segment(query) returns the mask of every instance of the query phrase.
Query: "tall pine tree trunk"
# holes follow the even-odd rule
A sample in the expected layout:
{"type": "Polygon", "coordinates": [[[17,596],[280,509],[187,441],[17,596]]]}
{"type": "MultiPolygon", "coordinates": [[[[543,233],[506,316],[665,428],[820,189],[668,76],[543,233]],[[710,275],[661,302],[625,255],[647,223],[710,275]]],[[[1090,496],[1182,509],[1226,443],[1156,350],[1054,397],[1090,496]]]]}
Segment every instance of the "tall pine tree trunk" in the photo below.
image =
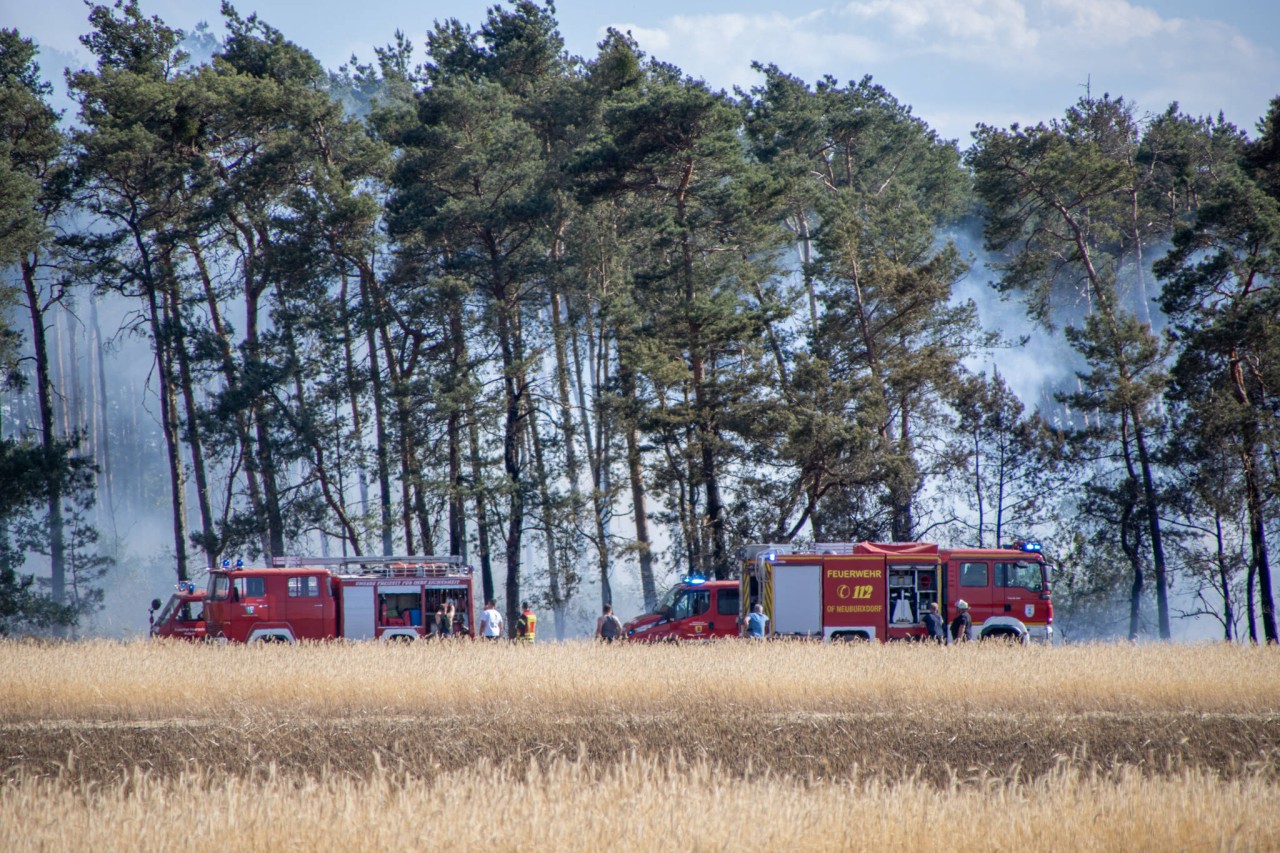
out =
{"type": "Polygon", "coordinates": [[[118,534],[115,516],[114,472],[109,415],[108,387],[106,382],[105,349],[98,313],[98,298],[90,294],[90,318],[96,361],[97,400],[99,409],[99,431],[98,448],[95,457],[100,467],[99,480],[103,493],[103,500],[112,530],[112,548],[117,546],[118,534]]]}
{"type": "Polygon", "coordinates": [[[653,567],[653,553],[649,531],[639,432],[635,415],[639,408],[635,378],[628,353],[620,347],[618,356],[620,389],[627,415],[623,427],[626,445],[628,476],[632,498],[633,518],[636,534],[636,548],[640,564],[640,577],[646,612],[653,612],[657,606],[657,590],[653,567]]]}
{"type": "Polygon", "coordinates": [[[191,455],[192,469],[202,526],[198,539],[209,567],[217,566],[221,545],[215,526],[209,494],[202,437],[200,433],[198,412],[186,341],[183,302],[178,281],[173,268],[171,255],[167,250],[161,257],[161,270],[164,275],[165,289],[165,309],[173,343],[173,352],[177,360],[179,382],[186,418],[185,439],[191,455]]]}
{"type": "Polygon", "coordinates": [[[497,270],[495,277],[495,297],[497,314],[499,346],[502,358],[504,398],[503,460],[509,494],[506,551],[506,594],[507,624],[515,625],[519,615],[520,593],[520,577],[525,509],[525,488],[520,442],[528,391],[522,339],[521,320],[515,287],[502,280],[502,270],[497,270]]]}
{"type": "MultiPolygon", "coordinates": [[[[55,419],[50,371],[45,312],[36,281],[37,259],[29,256],[23,258],[20,265],[31,325],[32,345],[36,366],[36,394],[40,420],[41,444],[51,462],[56,456],[55,419]]],[[[48,518],[50,569],[50,592],[54,602],[60,605],[66,603],[66,557],[64,520],[62,510],[62,479],[60,473],[52,471],[48,472],[48,518]]]]}
{"type": "Polygon", "coordinates": [[[1159,631],[1161,639],[1171,639],[1171,627],[1169,615],[1167,573],[1159,514],[1159,503],[1153,478],[1151,455],[1147,448],[1145,432],[1138,412],[1135,406],[1133,412],[1135,440],[1138,452],[1145,511],[1151,543],[1155,575],[1159,631]]]}
{"type": "MultiPolygon", "coordinates": [[[[157,287],[149,286],[146,294],[153,337],[159,387],[162,432],[165,438],[171,492],[176,570],[179,582],[190,578],[187,564],[185,508],[186,504],[184,470],[182,465],[173,372],[172,343],[165,329],[166,325],[157,296],[157,287]]],[[[147,280],[154,283],[156,279],[148,272],[147,280]]]]}
{"type": "MultiPolygon", "coordinates": [[[[351,435],[359,449],[356,455],[356,465],[362,512],[367,505],[367,483],[364,463],[364,429],[363,410],[360,404],[360,389],[364,382],[363,374],[357,370],[354,349],[357,332],[353,326],[349,306],[349,278],[344,274],[341,280],[339,299],[342,307],[344,373],[344,383],[352,421],[351,435]]],[[[348,541],[356,554],[363,554],[362,539],[356,530],[348,529],[348,541]]],[[[345,492],[339,496],[345,517],[345,492]]],[[[338,461],[340,480],[343,461],[340,457],[338,461]]]]}
{"type": "Polygon", "coordinates": [[[468,424],[469,458],[476,513],[478,554],[480,562],[483,595],[486,601],[495,598],[495,586],[492,569],[491,536],[489,516],[487,504],[479,428],[474,403],[468,401],[466,415],[468,424]]]}
{"type": "Polygon", "coordinates": [[[449,554],[466,556],[467,552],[465,501],[463,492],[464,478],[462,458],[463,450],[463,418],[464,408],[458,397],[458,390],[466,365],[466,344],[462,326],[460,309],[453,305],[448,314],[451,360],[448,380],[449,394],[449,410],[446,424],[449,477],[449,554]]]}
{"type": "Polygon", "coordinates": [[[1133,579],[1130,592],[1130,614],[1129,639],[1133,641],[1138,639],[1140,632],[1141,601],[1145,580],[1140,551],[1140,536],[1136,530],[1133,521],[1137,508],[1138,475],[1133,464],[1129,433],[1129,422],[1126,416],[1122,415],[1121,447],[1128,478],[1123,485],[1120,527],[1121,547],[1130,563],[1133,579]]]}
{"type": "Polygon", "coordinates": [[[381,313],[374,299],[368,276],[362,272],[360,279],[361,294],[366,313],[365,327],[369,364],[369,370],[374,408],[375,428],[375,460],[380,492],[379,500],[382,555],[387,556],[393,554],[391,491],[388,456],[389,439],[385,421],[383,384],[378,352],[379,348],[374,326],[381,321],[381,313]]]}
{"type": "Polygon", "coordinates": [[[548,599],[555,621],[556,639],[564,640],[566,627],[566,609],[569,598],[567,585],[561,582],[561,567],[567,565],[558,541],[556,511],[553,501],[542,441],[539,433],[537,411],[531,410],[528,416],[528,434],[532,452],[539,499],[539,512],[546,552],[548,573],[548,599]]]}
{"type": "MultiPolygon", "coordinates": [[[[255,395],[250,407],[250,418],[255,432],[258,469],[261,477],[266,527],[265,558],[268,565],[274,557],[284,556],[283,518],[280,505],[279,484],[265,403],[261,395],[255,395]]],[[[246,352],[250,363],[255,365],[261,361],[261,348],[258,323],[260,289],[253,282],[247,282],[246,293],[246,352]]]]}
{"type": "Polygon", "coordinates": [[[1250,533],[1251,565],[1258,577],[1263,634],[1267,643],[1272,644],[1278,642],[1269,559],[1262,489],[1260,485],[1261,474],[1258,453],[1257,425],[1253,415],[1253,409],[1245,382],[1240,354],[1233,349],[1230,360],[1231,372],[1237,400],[1246,410],[1247,414],[1241,429],[1241,461],[1245,481],[1250,533]]]}
{"type": "Polygon", "coordinates": [[[1214,512],[1215,534],[1215,541],[1217,552],[1217,564],[1219,575],[1219,590],[1223,600],[1223,614],[1224,640],[1229,643],[1234,641],[1235,637],[1234,621],[1235,617],[1227,559],[1225,549],[1225,541],[1222,526],[1222,512],[1215,508],[1214,512]]]}

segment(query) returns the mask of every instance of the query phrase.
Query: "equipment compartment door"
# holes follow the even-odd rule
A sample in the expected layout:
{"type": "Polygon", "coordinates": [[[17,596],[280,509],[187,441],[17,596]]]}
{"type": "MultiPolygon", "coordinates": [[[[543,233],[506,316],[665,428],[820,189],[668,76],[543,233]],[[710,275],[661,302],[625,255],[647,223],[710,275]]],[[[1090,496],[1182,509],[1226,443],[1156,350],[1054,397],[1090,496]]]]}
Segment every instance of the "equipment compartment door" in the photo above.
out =
{"type": "Polygon", "coordinates": [[[822,567],[818,565],[799,565],[784,563],[778,563],[773,566],[774,588],[774,601],[773,630],[775,635],[822,635],[822,567]]]}
{"type": "Polygon", "coordinates": [[[343,636],[352,639],[371,639],[376,637],[375,614],[375,590],[372,584],[359,586],[344,584],[342,590],[343,636]]]}

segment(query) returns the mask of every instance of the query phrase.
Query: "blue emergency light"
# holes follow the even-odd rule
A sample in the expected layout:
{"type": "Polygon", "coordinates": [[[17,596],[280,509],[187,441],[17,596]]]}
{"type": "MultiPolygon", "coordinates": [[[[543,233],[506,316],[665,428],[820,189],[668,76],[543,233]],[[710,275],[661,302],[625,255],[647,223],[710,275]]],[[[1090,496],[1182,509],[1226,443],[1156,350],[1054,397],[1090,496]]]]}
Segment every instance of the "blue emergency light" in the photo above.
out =
{"type": "Polygon", "coordinates": [[[224,559],[221,564],[222,569],[230,569],[231,565],[231,561],[228,559],[224,559]]]}
{"type": "Polygon", "coordinates": [[[1034,541],[1030,541],[1022,543],[1022,550],[1031,553],[1042,553],[1042,546],[1040,542],[1034,541]]]}
{"type": "Polygon", "coordinates": [[[692,585],[699,585],[705,583],[706,579],[704,576],[696,575],[685,576],[683,580],[685,584],[692,585]]]}

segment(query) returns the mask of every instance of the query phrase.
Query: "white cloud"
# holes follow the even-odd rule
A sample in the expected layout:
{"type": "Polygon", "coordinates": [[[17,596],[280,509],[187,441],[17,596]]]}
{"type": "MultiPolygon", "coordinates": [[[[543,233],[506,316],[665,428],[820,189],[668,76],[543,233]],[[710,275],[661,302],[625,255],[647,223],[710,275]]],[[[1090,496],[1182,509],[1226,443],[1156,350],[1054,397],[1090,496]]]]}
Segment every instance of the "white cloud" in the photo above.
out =
{"type": "Polygon", "coordinates": [[[1040,39],[1039,33],[1029,24],[1026,7],[1021,0],[859,0],[844,7],[844,14],[855,21],[886,24],[893,35],[907,40],[931,43],[938,52],[951,53],[957,50],[966,54],[995,48],[1002,52],[1024,53],[1035,49],[1040,39]]]}
{"type": "Polygon", "coordinates": [[[671,45],[671,37],[667,30],[660,28],[648,28],[626,23],[619,23],[600,28],[598,34],[599,40],[603,40],[608,29],[612,28],[623,33],[630,33],[646,52],[661,59],[671,45]]]}
{"type": "Polygon", "coordinates": [[[947,137],[965,141],[975,122],[1003,125],[1009,120],[1033,123],[1054,117],[1083,93],[1083,84],[1136,102],[1143,112],[1159,112],[1176,99],[1188,113],[1211,114],[1223,109],[1234,122],[1248,128],[1262,115],[1280,77],[1280,60],[1269,42],[1209,16],[1193,20],[1162,15],[1150,5],[1122,0],[840,0],[793,13],[677,14],[648,27],[628,26],[646,52],[718,87],[751,86],[760,81],[750,70],[751,61],[770,63],[811,82],[826,74],[849,81],[870,73],[947,137]]]}
{"type": "Polygon", "coordinates": [[[1065,38],[1075,44],[1102,44],[1114,46],[1159,36],[1176,34],[1184,23],[1180,18],[1164,19],[1155,11],[1146,7],[1133,5],[1123,0],[1043,0],[1044,6],[1052,20],[1046,25],[1055,32],[1055,36],[1065,38]]]}
{"type": "Polygon", "coordinates": [[[687,73],[704,79],[716,87],[749,86],[759,81],[750,68],[752,62],[775,63],[788,72],[810,79],[856,65],[864,69],[884,57],[882,44],[831,24],[832,16],[820,10],[792,16],[779,13],[752,15],[739,13],[673,16],[656,29],[623,24],[611,25],[617,30],[630,32],[644,50],[657,59],[674,63],[687,73]]]}

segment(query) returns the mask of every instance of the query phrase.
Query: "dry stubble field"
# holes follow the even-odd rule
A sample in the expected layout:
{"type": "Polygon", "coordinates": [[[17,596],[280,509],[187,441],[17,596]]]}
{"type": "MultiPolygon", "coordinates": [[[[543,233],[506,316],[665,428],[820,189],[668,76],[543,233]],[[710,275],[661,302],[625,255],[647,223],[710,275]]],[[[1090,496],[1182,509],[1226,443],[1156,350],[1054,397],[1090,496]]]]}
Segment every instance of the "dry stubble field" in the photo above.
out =
{"type": "Polygon", "coordinates": [[[1032,647],[974,644],[964,647],[718,643],[710,646],[605,647],[576,643],[528,648],[459,642],[447,644],[232,647],[162,643],[0,644],[0,850],[401,850],[428,848],[547,849],[931,849],[966,842],[983,850],[1280,850],[1280,650],[1216,645],[1032,647]]]}

